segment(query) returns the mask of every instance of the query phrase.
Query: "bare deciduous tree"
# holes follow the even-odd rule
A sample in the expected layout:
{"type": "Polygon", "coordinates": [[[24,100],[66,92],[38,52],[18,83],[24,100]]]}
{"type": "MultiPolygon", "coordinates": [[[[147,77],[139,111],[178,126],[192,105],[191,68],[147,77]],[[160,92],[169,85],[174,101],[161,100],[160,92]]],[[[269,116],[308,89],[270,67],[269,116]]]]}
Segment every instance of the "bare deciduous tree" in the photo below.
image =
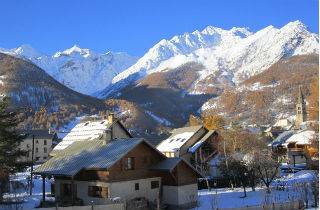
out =
{"type": "Polygon", "coordinates": [[[278,173],[278,170],[280,166],[280,164],[272,155],[269,151],[261,151],[260,153],[256,153],[255,156],[256,161],[257,165],[256,164],[258,174],[261,180],[265,185],[267,188],[267,192],[270,193],[270,185],[276,177],[278,173]]]}

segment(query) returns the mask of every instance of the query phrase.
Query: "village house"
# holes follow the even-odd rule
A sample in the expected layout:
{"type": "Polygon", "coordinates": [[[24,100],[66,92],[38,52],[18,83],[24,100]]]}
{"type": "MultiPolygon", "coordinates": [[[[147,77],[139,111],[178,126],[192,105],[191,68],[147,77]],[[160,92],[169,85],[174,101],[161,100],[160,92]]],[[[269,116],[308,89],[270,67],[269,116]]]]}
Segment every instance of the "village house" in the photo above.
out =
{"type": "MultiPolygon", "coordinates": [[[[20,143],[19,148],[22,150],[27,152],[25,156],[23,156],[19,157],[18,161],[21,162],[32,162],[32,149],[33,151],[33,161],[36,163],[42,163],[46,161],[49,157],[49,153],[50,153],[53,147],[53,143],[57,138],[57,137],[56,133],[55,133],[50,130],[44,129],[34,130],[27,132],[27,133],[27,137],[20,143]]],[[[26,133],[26,132],[22,132],[22,133],[26,133]]]]}
{"type": "MultiPolygon", "coordinates": [[[[139,201],[144,200],[148,201],[148,205],[155,205],[159,202],[162,205],[167,205],[170,209],[175,209],[195,206],[197,202],[197,179],[202,175],[187,162],[180,158],[168,158],[143,139],[135,138],[126,138],[124,139],[114,139],[110,140],[102,139],[88,141],[76,141],[65,149],[58,152],[52,158],[35,170],[36,174],[42,175],[43,179],[47,176],[53,176],[55,181],[54,186],[55,197],[57,202],[62,206],[75,205],[108,204],[111,200],[120,199],[126,202],[127,206],[134,206],[135,201],[139,201]]],[[[45,186],[43,183],[43,200],[45,200],[45,186]]]]}
{"type": "Polygon", "coordinates": [[[319,154],[315,154],[315,149],[311,146],[312,142],[312,141],[315,137],[315,132],[310,130],[305,130],[303,131],[299,131],[286,140],[286,142],[282,144],[287,150],[287,154],[288,162],[294,166],[297,164],[307,164],[307,160],[312,157],[317,155],[319,154]]]}
{"type": "Polygon", "coordinates": [[[171,136],[161,142],[156,148],[166,156],[170,158],[177,157],[181,157],[192,165],[203,174],[210,175],[210,162],[218,153],[217,149],[218,145],[219,136],[217,132],[213,130],[209,130],[201,125],[194,126],[179,128],[173,130],[171,136]]]}
{"type": "Polygon", "coordinates": [[[65,137],[63,137],[61,142],[56,146],[54,148],[50,155],[53,156],[58,152],[66,148],[74,143],[78,141],[89,141],[103,138],[107,140],[115,139],[120,138],[131,138],[132,136],[119,119],[116,118],[112,112],[107,116],[96,118],[92,118],[84,119],[73,128],[70,131],[65,137]]]}

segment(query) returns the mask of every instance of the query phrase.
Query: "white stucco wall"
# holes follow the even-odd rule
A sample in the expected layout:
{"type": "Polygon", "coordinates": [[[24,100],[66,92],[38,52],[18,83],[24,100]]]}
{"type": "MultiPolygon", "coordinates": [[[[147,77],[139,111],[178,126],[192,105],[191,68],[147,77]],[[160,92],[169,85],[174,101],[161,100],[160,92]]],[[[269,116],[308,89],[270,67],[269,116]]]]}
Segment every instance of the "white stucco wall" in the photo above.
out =
{"type": "MultiPolygon", "coordinates": [[[[159,186],[161,186],[161,177],[156,177],[152,178],[135,180],[119,182],[111,182],[111,183],[95,181],[73,181],[77,186],[77,197],[83,200],[85,205],[89,205],[93,201],[94,204],[108,204],[110,199],[110,198],[114,198],[119,197],[123,200],[129,200],[138,197],[144,197],[151,201],[155,201],[157,199],[160,188],[151,189],[151,181],[159,181],[159,186]],[[88,194],[88,186],[95,186],[108,187],[108,192],[109,198],[102,198],[90,197],[88,194]],[[139,183],[139,190],[135,190],[135,183],[139,183]]],[[[55,188],[56,196],[60,196],[60,183],[71,183],[71,180],[55,180],[55,188]]]]}
{"type": "MultiPolygon", "coordinates": [[[[52,149],[52,139],[35,139],[34,144],[34,161],[37,163],[41,163],[47,161],[50,153],[52,149]],[[46,148],[46,152],[44,152],[44,148],[46,148]],[[46,141],[46,144],[43,143],[46,141]]],[[[20,144],[19,147],[21,150],[28,151],[29,156],[26,155],[26,156],[19,157],[18,160],[20,162],[31,162],[32,160],[32,139],[30,138],[26,138],[28,139],[24,139],[20,144]]]]}
{"type": "Polygon", "coordinates": [[[159,181],[159,188],[161,185],[161,179],[160,177],[156,177],[154,178],[142,179],[129,181],[119,182],[114,182],[110,183],[110,195],[113,197],[121,197],[122,199],[129,200],[138,197],[144,197],[153,202],[157,199],[159,191],[160,188],[151,189],[151,181],[159,181]],[[139,190],[135,191],[135,183],[139,183],[139,190]]]}
{"type": "Polygon", "coordinates": [[[163,188],[163,202],[166,204],[179,206],[177,205],[184,205],[189,203],[196,202],[198,198],[198,189],[197,184],[190,184],[192,185],[174,186],[168,186],[164,185],[163,188]]]}

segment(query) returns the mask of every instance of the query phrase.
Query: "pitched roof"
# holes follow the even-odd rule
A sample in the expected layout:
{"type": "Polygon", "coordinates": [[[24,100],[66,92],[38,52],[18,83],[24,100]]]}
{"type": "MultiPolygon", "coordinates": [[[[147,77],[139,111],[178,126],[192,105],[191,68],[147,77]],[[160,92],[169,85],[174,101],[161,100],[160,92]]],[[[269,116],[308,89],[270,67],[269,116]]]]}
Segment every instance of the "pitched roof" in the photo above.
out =
{"type": "Polygon", "coordinates": [[[206,140],[216,132],[215,130],[210,130],[210,131],[205,134],[207,135],[205,135],[197,142],[191,147],[189,148],[189,152],[190,152],[194,153],[206,140]]]}
{"type": "Polygon", "coordinates": [[[200,125],[201,126],[194,126],[186,127],[175,129],[173,130],[172,135],[168,138],[162,141],[157,147],[157,149],[163,152],[174,152],[178,150],[197,132],[202,128],[204,127],[200,125]]]}
{"type": "Polygon", "coordinates": [[[108,169],[125,155],[137,145],[144,141],[143,139],[135,138],[131,138],[129,139],[118,139],[110,142],[106,144],[100,140],[93,140],[89,142],[83,141],[76,142],[67,148],[61,151],[56,155],[40,166],[34,172],[38,174],[72,176],[76,175],[80,170],[85,169],[108,169]]]}
{"type": "Polygon", "coordinates": [[[268,145],[269,146],[276,147],[282,144],[283,143],[293,135],[295,134],[295,131],[289,130],[290,131],[285,131],[278,136],[275,140],[268,145]]]}
{"type": "Polygon", "coordinates": [[[66,148],[72,144],[77,141],[90,140],[98,139],[98,138],[102,136],[105,131],[109,129],[111,125],[111,123],[107,122],[109,121],[105,119],[103,120],[96,120],[81,122],[79,123],[73,128],[71,130],[62,140],[54,149],[54,151],[59,150],[65,149],[66,148]]]}
{"type": "Polygon", "coordinates": [[[166,159],[155,164],[150,167],[150,169],[157,170],[172,171],[178,164],[181,160],[181,158],[166,158],[166,159]]]}
{"type": "Polygon", "coordinates": [[[21,131],[21,133],[26,133],[30,135],[27,136],[27,140],[28,139],[32,138],[32,135],[34,135],[34,138],[37,139],[53,139],[55,134],[53,133],[49,133],[49,130],[47,129],[35,129],[37,130],[25,131],[21,131]]]}
{"type": "Polygon", "coordinates": [[[304,145],[311,144],[311,140],[315,137],[315,131],[310,130],[306,130],[297,133],[293,135],[288,139],[287,139],[285,144],[294,143],[296,143],[298,145],[304,145]]]}
{"type": "Polygon", "coordinates": [[[177,158],[167,158],[151,166],[150,169],[153,170],[167,171],[171,172],[180,162],[184,162],[187,165],[194,171],[195,171],[198,175],[203,176],[200,172],[196,170],[193,166],[182,158],[175,157],[177,158]]]}

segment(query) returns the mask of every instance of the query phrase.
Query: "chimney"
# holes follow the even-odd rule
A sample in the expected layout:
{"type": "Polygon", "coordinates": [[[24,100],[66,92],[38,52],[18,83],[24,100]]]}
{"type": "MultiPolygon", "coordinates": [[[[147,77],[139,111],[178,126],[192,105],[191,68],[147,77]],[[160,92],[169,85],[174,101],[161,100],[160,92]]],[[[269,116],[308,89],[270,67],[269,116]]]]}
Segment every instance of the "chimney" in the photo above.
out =
{"type": "Polygon", "coordinates": [[[110,112],[108,116],[108,123],[112,124],[114,121],[114,113],[112,112],[110,112]]]}
{"type": "Polygon", "coordinates": [[[103,145],[106,145],[108,141],[107,135],[107,131],[104,131],[102,135],[103,145]]]}

